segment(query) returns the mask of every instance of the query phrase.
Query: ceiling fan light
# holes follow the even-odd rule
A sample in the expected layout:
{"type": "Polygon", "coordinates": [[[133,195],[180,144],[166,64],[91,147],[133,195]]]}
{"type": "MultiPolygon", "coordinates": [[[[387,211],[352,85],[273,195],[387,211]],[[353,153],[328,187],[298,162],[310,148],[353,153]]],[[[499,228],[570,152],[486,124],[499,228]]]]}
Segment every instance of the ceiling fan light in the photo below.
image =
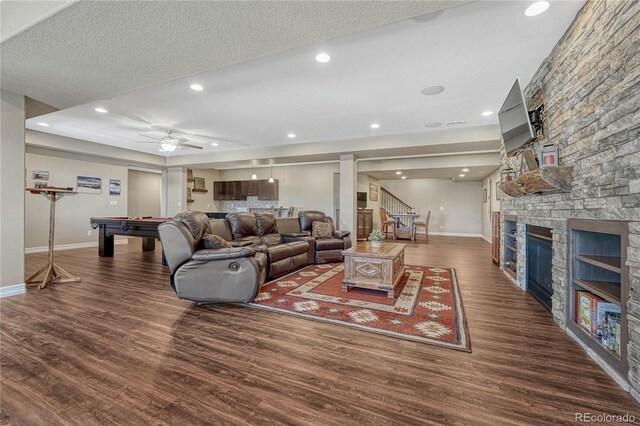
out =
{"type": "Polygon", "coordinates": [[[168,141],[164,141],[160,144],[161,146],[163,151],[168,152],[172,152],[176,150],[177,146],[176,144],[168,141]]]}

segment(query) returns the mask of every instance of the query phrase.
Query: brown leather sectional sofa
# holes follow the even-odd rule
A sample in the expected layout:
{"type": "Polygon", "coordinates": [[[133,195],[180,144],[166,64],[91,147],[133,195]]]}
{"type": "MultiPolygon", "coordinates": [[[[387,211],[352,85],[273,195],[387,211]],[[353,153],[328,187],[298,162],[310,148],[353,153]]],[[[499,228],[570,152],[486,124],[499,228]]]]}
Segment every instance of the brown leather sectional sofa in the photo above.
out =
{"type": "Polygon", "coordinates": [[[203,212],[189,212],[179,213],[174,219],[159,226],[159,232],[166,258],[171,271],[171,284],[180,298],[203,303],[228,302],[247,302],[253,299],[265,281],[274,279],[313,263],[338,262],[344,260],[341,251],[351,247],[349,232],[334,231],[333,238],[316,239],[311,234],[313,221],[333,223],[332,219],[321,212],[313,211],[300,212],[298,218],[275,218],[272,214],[230,213],[223,219],[208,219],[203,212]],[[227,241],[233,248],[213,249],[203,249],[202,237],[206,234],[217,235],[227,241]]]}

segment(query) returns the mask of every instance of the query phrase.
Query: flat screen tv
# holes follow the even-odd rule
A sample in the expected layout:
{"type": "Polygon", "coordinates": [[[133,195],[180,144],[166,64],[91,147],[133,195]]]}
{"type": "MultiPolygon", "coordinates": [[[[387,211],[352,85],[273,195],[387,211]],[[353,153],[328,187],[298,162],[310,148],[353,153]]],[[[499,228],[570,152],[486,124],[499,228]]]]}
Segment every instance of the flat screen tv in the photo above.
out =
{"type": "Polygon", "coordinates": [[[510,155],[517,151],[517,150],[535,139],[536,135],[531,125],[529,114],[518,78],[514,84],[500,109],[498,116],[506,152],[510,155]]]}

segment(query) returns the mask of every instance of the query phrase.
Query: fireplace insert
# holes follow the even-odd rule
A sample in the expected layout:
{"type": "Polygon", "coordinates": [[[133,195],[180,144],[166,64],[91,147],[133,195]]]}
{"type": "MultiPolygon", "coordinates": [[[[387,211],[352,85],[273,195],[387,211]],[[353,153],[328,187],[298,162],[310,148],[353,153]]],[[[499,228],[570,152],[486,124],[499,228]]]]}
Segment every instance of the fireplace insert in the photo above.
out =
{"type": "Polygon", "coordinates": [[[552,274],[552,236],[551,229],[547,228],[529,225],[527,228],[527,249],[526,253],[527,263],[527,291],[531,294],[549,311],[551,311],[553,291],[552,274]]]}

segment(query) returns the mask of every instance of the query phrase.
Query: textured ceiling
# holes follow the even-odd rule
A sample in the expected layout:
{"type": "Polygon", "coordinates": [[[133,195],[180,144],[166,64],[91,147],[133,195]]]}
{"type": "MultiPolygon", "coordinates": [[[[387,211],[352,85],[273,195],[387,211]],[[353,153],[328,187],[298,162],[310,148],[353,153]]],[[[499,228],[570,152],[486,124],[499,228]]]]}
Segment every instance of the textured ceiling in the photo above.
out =
{"type": "MultiPolygon", "coordinates": [[[[484,117],[480,114],[486,110],[497,111],[517,76],[526,84],[569,25],[582,2],[557,2],[543,15],[533,18],[523,15],[528,3],[513,1],[509,2],[476,2],[445,11],[434,19],[424,22],[408,20],[340,37],[319,45],[299,48],[216,70],[60,111],[26,121],[28,128],[150,153],[158,153],[159,144],[138,142],[149,140],[139,134],[148,131],[150,125],[166,125],[218,138],[218,146],[212,147],[206,139],[194,139],[194,143],[204,146],[202,151],[176,150],[171,156],[195,154],[205,157],[240,146],[225,140],[239,141],[248,144],[253,151],[262,147],[363,138],[382,135],[399,135],[497,124],[497,116],[484,117]],[[429,85],[444,85],[445,91],[437,96],[423,96],[420,90],[429,85]],[[443,126],[428,130],[424,125],[429,122],[447,122],[465,120],[462,126],[443,126]],[[329,52],[333,58],[328,64],[319,64],[313,59],[320,49],[329,52]],[[193,81],[204,85],[205,91],[195,92],[188,88],[193,81]],[[107,108],[108,115],[94,112],[96,106],[107,108]],[[45,120],[51,127],[43,128],[36,124],[45,120]],[[370,129],[371,122],[381,123],[379,129],[370,129]],[[297,135],[294,141],[286,137],[291,131],[297,135]]],[[[397,147],[407,146],[399,136],[397,147]]],[[[497,130],[489,139],[499,139],[497,130]]]]}
{"type": "Polygon", "coordinates": [[[64,8],[71,5],[74,1],[60,1],[46,0],[42,1],[32,0],[27,1],[21,0],[0,0],[0,40],[3,42],[32,26],[37,24],[58,12],[64,8]]]}
{"type": "MultiPolygon", "coordinates": [[[[456,6],[466,1],[235,1],[79,1],[1,44],[2,65],[1,84],[3,89],[28,96],[59,108],[65,108],[167,81],[305,45],[321,43],[339,36],[456,6]]],[[[12,20],[8,15],[3,21],[12,20]]]]}

